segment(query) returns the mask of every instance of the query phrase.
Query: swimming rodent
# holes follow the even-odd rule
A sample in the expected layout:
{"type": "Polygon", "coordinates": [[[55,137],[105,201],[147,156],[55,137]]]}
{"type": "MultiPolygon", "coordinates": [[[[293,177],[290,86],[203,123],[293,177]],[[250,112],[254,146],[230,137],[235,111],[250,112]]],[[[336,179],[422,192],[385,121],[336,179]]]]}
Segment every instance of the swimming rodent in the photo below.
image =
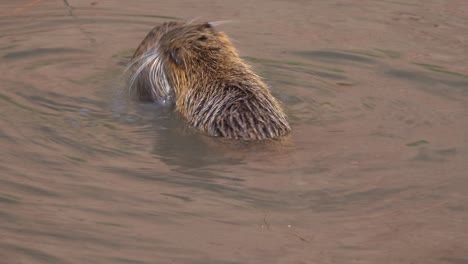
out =
{"type": "Polygon", "coordinates": [[[152,29],[145,38],[134,53],[131,66],[134,70],[130,86],[136,93],[137,98],[144,101],[174,101],[177,112],[187,120],[190,125],[210,135],[243,140],[260,140],[285,136],[291,129],[286,116],[280,104],[272,95],[268,87],[261,79],[240,57],[237,51],[225,33],[215,30],[213,23],[166,22],[152,29]]]}

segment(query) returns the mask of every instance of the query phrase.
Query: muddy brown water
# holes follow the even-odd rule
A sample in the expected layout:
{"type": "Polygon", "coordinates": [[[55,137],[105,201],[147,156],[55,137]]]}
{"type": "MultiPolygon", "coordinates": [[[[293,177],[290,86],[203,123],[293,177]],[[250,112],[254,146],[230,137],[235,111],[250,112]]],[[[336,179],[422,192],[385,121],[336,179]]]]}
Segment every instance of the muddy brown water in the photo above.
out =
{"type": "Polygon", "coordinates": [[[0,2],[0,263],[105,263],[128,264],[165,263],[426,263],[468,264],[468,2],[464,0],[351,1],[245,1],[148,1],[99,0],[89,1],[10,1],[0,2]],[[230,22],[219,27],[230,35],[243,56],[266,81],[286,107],[294,132],[283,141],[247,144],[210,138],[192,131],[171,111],[152,104],[144,104],[127,100],[122,73],[129,55],[153,26],[168,20],[195,19],[230,22]]]}

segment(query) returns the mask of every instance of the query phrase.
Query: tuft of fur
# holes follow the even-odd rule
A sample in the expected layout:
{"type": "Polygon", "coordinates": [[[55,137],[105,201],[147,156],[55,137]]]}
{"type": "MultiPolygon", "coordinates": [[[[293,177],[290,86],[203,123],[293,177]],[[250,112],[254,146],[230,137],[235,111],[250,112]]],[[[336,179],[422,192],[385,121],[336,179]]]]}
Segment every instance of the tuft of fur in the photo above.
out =
{"type": "Polygon", "coordinates": [[[215,30],[213,23],[197,23],[168,22],[154,28],[146,37],[135,52],[132,63],[129,67],[133,68],[134,72],[130,82],[140,100],[151,101],[165,100],[174,97],[176,109],[188,122],[192,126],[210,135],[245,140],[261,140],[271,138],[277,138],[286,134],[291,130],[285,114],[279,103],[272,95],[268,87],[241,58],[226,34],[215,30]]]}

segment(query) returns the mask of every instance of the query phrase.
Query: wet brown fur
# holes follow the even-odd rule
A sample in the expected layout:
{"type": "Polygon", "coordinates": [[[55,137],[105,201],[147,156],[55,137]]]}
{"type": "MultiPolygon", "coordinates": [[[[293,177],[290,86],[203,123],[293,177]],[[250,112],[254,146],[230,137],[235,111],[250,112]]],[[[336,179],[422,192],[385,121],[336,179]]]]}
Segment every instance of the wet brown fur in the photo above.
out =
{"type": "MultiPolygon", "coordinates": [[[[207,23],[192,24],[194,23],[168,22],[154,28],[145,38],[134,54],[135,67],[142,66],[138,60],[150,52],[156,52],[162,66],[158,74],[154,74],[156,79],[165,78],[175,96],[176,110],[187,120],[190,125],[203,131],[212,136],[219,136],[236,139],[249,140],[260,140],[279,137],[288,133],[290,129],[287,119],[279,103],[272,95],[268,87],[251,69],[241,58],[225,33],[216,31],[211,24],[207,23]]],[[[156,83],[151,81],[151,71],[149,67],[143,68],[142,72],[135,79],[135,90],[140,100],[157,100],[164,94],[162,85],[157,84],[151,89],[156,83]]]]}

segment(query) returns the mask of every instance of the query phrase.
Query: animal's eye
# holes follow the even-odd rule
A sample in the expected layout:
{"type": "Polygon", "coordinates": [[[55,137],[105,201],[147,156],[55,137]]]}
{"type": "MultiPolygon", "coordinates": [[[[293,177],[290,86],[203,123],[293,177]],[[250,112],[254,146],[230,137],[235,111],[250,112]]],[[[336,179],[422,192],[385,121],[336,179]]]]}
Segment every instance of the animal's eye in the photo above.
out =
{"type": "Polygon", "coordinates": [[[199,41],[203,41],[207,40],[207,37],[203,35],[204,36],[200,36],[198,39],[199,41]]]}

